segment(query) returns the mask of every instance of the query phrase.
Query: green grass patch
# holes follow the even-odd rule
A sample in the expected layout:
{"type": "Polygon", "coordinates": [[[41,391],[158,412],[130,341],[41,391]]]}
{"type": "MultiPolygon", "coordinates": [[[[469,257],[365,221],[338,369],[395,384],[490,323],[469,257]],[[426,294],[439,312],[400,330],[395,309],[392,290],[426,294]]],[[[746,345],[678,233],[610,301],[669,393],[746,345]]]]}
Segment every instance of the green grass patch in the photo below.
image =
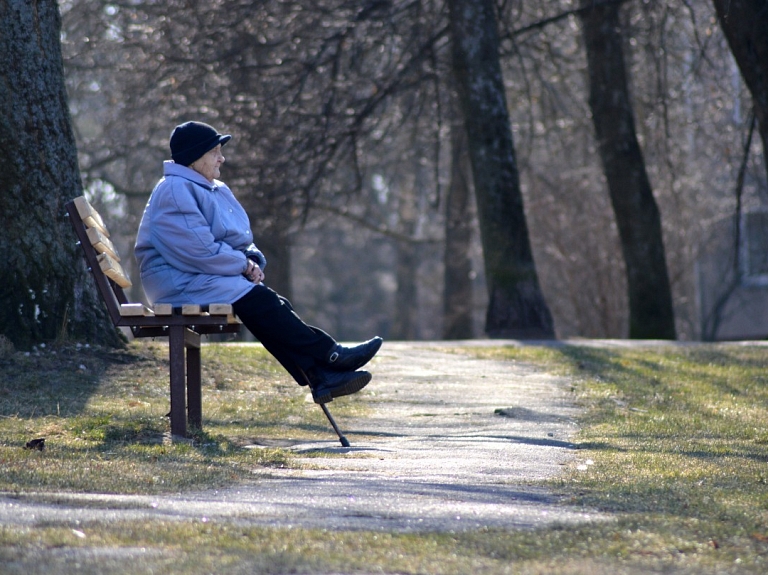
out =
{"type": "MultiPolygon", "coordinates": [[[[270,445],[270,440],[289,439],[293,441],[334,437],[320,409],[306,401],[306,388],[299,388],[261,346],[212,344],[203,345],[203,430],[193,430],[190,443],[169,442],[169,409],[167,345],[143,342],[131,344],[125,351],[73,345],[40,348],[34,352],[5,355],[0,361],[0,492],[60,491],[119,493],[159,493],[218,486],[254,477],[256,471],[295,464],[290,452],[282,447],[243,448],[252,444],[270,445]],[[27,441],[45,437],[44,451],[24,449],[27,441]]],[[[343,416],[357,413],[362,407],[353,399],[340,403],[335,411],[343,416]]]]}
{"type": "MultiPolygon", "coordinates": [[[[615,514],[619,523],[594,529],[602,535],[591,538],[590,550],[621,559],[665,558],[673,565],[681,556],[707,572],[768,572],[768,420],[768,347],[756,345],[716,344],[684,346],[594,347],[571,346],[496,348],[476,351],[477,356],[533,363],[568,377],[568,388],[587,410],[578,439],[580,461],[590,463],[550,483],[557,490],[569,494],[572,502],[615,514]]],[[[582,541],[581,529],[568,529],[576,542],[582,541]]]]}
{"type": "MultiPolygon", "coordinates": [[[[759,346],[699,345],[630,347],[531,346],[456,350],[492,359],[521,362],[561,376],[568,393],[585,408],[576,466],[545,484],[574,506],[600,510],[614,519],[576,526],[557,526],[534,530],[481,530],[464,533],[401,533],[270,528],[206,521],[148,521],[0,528],[0,563],[7,573],[79,572],[71,565],[98,565],[98,573],[243,573],[542,574],[637,575],[649,573],[703,574],[768,573],[768,348],[759,346]]],[[[266,456],[241,447],[253,438],[302,437],[329,433],[320,411],[303,403],[303,395],[258,348],[207,347],[204,362],[206,432],[189,445],[168,445],[158,440],[167,428],[167,369],[163,347],[146,346],[119,353],[91,352],[93,367],[45,371],[45,365],[16,370],[13,377],[29,386],[37,372],[64,379],[5,393],[0,430],[3,438],[1,478],[7,490],[38,490],[46,472],[34,463],[51,459],[63,468],[49,479],[50,488],[88,489],[86,477],[128,475],[119,482],[124,492],[160,492],[241,480],[261,465],[292,465],[290,455],[278,449],[266,456]],[[23,442],[39,433],[50,439],[51,449],[41,453],[21,449],[23,442]],[[186,485],[177,483],[181,469],[194,478],[186,485]],[[63,478],[67,469],[85,476],[76,480],[63,478]],[[23,402],[13,395],[27,393],[23,402]]],[[[364,400],[347,404],[348,414],[364,414],[364,400]]]]}

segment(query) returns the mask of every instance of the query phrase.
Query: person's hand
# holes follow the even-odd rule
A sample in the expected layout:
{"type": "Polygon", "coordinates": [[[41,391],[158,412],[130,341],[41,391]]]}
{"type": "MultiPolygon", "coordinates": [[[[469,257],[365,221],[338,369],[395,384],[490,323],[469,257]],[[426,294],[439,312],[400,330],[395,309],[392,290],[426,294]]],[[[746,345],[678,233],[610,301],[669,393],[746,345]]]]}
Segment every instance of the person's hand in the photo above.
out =
{"type": "Polygon", "coordinates": [[[248,260],[248,265],[245,273],[244,274],[247,279],[252,282],[256,284],[261,283],[265,277],[263,272],[259,266],[254,262],[252,260],[248,260]]]}

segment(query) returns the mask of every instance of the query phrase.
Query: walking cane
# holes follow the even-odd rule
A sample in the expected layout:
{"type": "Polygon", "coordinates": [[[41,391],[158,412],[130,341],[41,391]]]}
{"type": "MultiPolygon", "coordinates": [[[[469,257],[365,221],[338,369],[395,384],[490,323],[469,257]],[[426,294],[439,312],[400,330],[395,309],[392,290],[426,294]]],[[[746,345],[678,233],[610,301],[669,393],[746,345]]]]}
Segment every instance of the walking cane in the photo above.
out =
{"type": "Polygon", "coordinates": [[[333,417],[327,407],[325,403],[321,403],[323,404],[319,404],[333,428],[337,434],[341,443],[342,447],[350,447],[350,444],[346,437],[342,434],[333,417]]]}
{"type": "MultiPolygon", "coordinates": [[[[325,403],[319,404],[334,430],[338,436],[341,444],[344,447],[350,447],[350,443],[340,430],[332,415],[328,409],[325,403]]],[[[299,368],[299,370],[304,378],[307,385],[311,388],[309,380],[305,372],[299,368]]]]}

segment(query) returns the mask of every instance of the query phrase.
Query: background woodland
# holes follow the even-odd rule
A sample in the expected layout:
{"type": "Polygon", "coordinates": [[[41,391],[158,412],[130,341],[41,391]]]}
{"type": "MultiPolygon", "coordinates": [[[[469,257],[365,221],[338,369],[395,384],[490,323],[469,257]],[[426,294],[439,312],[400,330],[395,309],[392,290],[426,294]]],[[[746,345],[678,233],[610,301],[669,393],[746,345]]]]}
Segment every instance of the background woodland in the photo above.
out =
{"type": "MultiPolygon", "coordinates": [[[[661,248],[660,284],[669,286],[672,327],[661,336],[687,340],[716,338],[717,305],[703,306],[699,273],[702,255],[722,236],[722,223],[765,208],[768,195],[760,99],[749,88],[722,27],[721,0],[550,1],[368,0],[61,0],[59,4],[64,78],[83,189],[107,217],[125,260],[132,263],[132,241],[144,206],[169,154],[168,139],[174,125],[194,118],[234,137],[224,149],[222,175],[249,212],[256,241],[268,257],[267,283],[290,298],[303,318],[348,341],[379,334],[388,339],[454,339],[516,334],[500,328],[494,332],[488,266],[494,241],[483,235],[487,220],[479,216],[478,180],[488,174],[475,153],[486,131],[470,127],[479,113],[468,113],[478,66],[461,66],[457,33],[475,34],[478,44],[464,43],[466,57],[486,39],[498,58],[506,109],[524,220],[506,224],[532,252],[533,288],[544,294],[539,333],[546,335],[548,312],[554,337],[638,338],[631,282],[639,279],[622,225],[655,233],[638,208],[629,206],[622,216],[616,203],[633,183],[616,184],[610,166],[608,154],[624,144],[606,145],[606,129],[624,124],[599,115],[598,65],[615,85],[602,95],[610,101],[625,98],[636,147],[635,163],[659,223],[658,242],[635,239],[639,252],[661,248]],[[458,20],[481,5],[490,7],[471,32],[459,28],[458,20]]],[[[765,20],[766,2],[733,0],[725,10],[762,9],[765,20]]],[[[738,257],[740,236],[732,237],[738,257]]]]}

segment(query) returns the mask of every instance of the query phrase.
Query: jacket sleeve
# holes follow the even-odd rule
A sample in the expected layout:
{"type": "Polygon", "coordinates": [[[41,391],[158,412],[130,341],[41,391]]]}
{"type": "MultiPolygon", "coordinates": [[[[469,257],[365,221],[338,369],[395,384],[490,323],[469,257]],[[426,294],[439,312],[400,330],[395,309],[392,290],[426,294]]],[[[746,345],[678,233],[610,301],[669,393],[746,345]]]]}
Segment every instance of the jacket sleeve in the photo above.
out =
{"type": "Polygon", "coordinates": [[[166,262],[178,269],[186,272],[233,276],[243,274],[248,263],[245,254],[222,241],[217,241],[207,220],[201,210],[192,188],[193,184],[167,182],[168,184],[163,194],[156,194],[155,204],[152,208],[151,233],[153,244],[166,262]]]}
{"type": "Polygon", "coordinates": [[[266,268],[267,262],[266,258],[262,252],[252,243],[248,246],[244,252],[248,259],[253,261],[263,270],[266,268]]]}

